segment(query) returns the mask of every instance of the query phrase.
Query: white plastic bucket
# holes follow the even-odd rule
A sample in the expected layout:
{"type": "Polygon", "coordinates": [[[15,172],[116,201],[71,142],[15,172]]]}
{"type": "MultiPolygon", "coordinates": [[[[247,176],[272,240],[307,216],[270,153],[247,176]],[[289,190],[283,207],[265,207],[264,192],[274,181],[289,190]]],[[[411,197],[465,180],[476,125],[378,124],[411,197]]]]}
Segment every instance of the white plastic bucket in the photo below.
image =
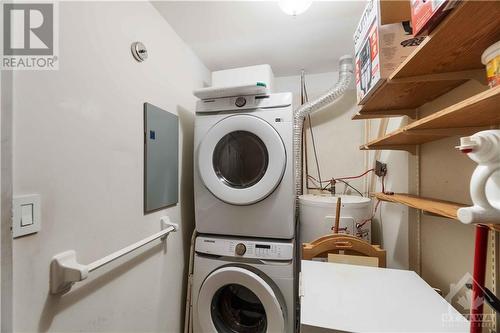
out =
{"type": "Polygon", "coordinates": [[[483,53],[481,58],[482,64],[486,65],[486,69],[488,84],[491,88],[500,85],[500,41],[499,41],[487,48],[483,53]]]}
{"type": "MultiPolygon", "coordinates": [[[[357,234],[356,224],[361,223],[371,217],[372,211],[371,199],[366,197],[346,195],[334,196],[306,194],[299,197],[299,207],[300,239],[301,243],[310,242],[317,238],[333,232],[331,227],[335,224],[336,206],[339,196],[341,199],[341,208],[339,226],[341,233],[347,233],[353,235],[357,234]]],[[[371,241],[371,228],[370,223],[366,223],[362,229],[360,234],[364,240],[371,241]]]]}

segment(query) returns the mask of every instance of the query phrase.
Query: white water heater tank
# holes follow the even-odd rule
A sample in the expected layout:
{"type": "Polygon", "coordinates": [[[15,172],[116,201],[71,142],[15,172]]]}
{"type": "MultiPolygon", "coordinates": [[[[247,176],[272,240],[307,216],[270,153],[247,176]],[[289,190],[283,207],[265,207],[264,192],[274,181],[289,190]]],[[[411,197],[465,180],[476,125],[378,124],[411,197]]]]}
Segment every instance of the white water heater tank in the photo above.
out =
{"type": "Polygon", "coordinates": [[[336,207],[338,198],[341,197],[341,206],[339,226],[339,233],[345,233],[357,236],[371,242],[371,222],[365,223],[363,227],[358,230],[355,224],[360,224],[372,217],[372,210],[371,199],[366,197],[347,195],[334,196],[306,194],[299,197],[299,203],[300,243],[310,242],[322,236],[333,233],[332,227],[335,223],[336,207]]]}

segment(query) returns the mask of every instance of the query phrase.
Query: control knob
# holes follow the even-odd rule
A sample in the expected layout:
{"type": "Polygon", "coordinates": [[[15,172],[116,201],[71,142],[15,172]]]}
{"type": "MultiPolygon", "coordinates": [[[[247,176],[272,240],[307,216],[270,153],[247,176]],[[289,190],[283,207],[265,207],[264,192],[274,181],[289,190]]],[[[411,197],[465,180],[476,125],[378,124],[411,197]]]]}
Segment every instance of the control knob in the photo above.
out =
{"type": "Polygon", "coordinates": [[[246,250],[246,246],[242,243],[238,243],[235,248],[235,252],[236,254],[241,256],[245,254],[246,250]]]}
{"type": "Polygon", "coordinates": [[[239,107],[244,107],[242,106],[246,105],[246,101],[247,102],[245,98],[243,97],[237,97],[235,103],[236,106],[239,107]]]}

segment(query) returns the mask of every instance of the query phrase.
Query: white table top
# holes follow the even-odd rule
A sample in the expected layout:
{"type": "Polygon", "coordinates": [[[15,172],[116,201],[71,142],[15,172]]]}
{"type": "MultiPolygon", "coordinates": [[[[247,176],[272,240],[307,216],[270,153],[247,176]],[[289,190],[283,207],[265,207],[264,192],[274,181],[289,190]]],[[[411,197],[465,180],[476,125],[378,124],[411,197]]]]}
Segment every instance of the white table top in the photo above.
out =
{"type": "Polygon", "coordinates": [[[443,298],[413,271],[399,270],[310,261],[302,261],[301,284],[301,323],[303,331],[312,332],[318,331],[379,332],[469,332],[469,322],[461,315],[443,298]]]}

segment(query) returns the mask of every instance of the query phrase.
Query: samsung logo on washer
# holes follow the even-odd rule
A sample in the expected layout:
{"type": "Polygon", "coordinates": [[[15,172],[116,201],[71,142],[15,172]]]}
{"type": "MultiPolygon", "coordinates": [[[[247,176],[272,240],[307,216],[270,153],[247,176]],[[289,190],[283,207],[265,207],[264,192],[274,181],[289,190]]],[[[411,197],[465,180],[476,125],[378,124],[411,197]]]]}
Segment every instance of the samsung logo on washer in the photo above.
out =
{"type": "Polygon", "coordinates": [[[3,29],[3,36],[1,69],[30,70],[51,70],[58,69],[58,16],[57,3],[41,3],[3,3],[2,7],[3,29]]]}

